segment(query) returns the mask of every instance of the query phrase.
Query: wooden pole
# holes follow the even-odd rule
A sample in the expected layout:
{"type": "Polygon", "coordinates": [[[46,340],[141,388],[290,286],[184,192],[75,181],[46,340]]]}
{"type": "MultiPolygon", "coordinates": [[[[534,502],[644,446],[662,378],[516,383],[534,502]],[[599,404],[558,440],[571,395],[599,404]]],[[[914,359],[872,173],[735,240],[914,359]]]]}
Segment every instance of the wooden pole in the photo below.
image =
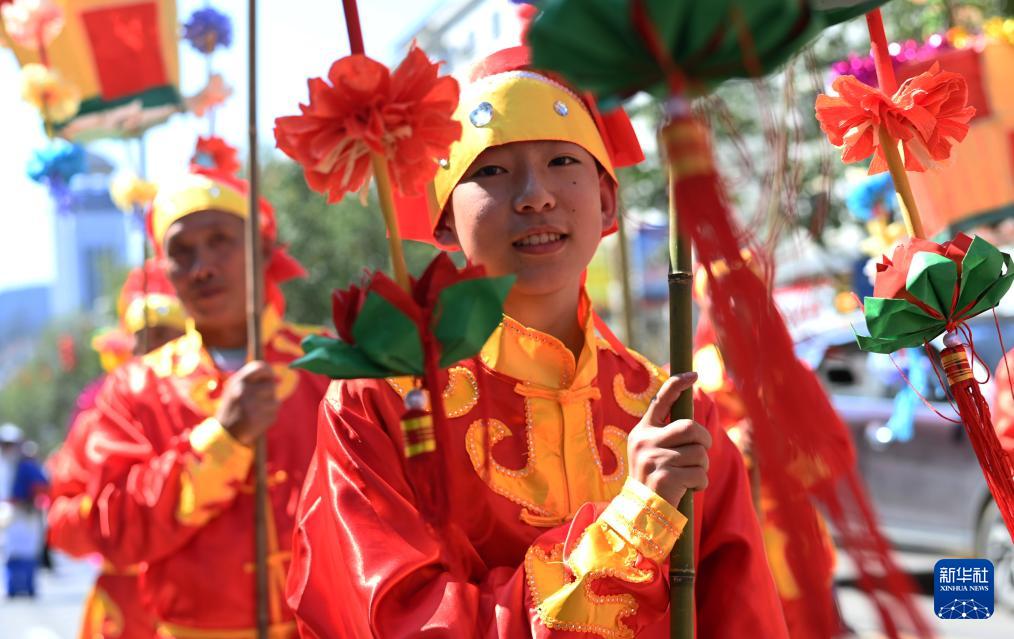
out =
{"type": "MultiPolygon", "coordinates": [[[[258,144],[257,127],[257,67],[256,44],[257,25],[255,0],[248,0],[248,64],[249,86],[248,112],[249,158],[249,196],[245,246],[246,250],[247,361],[262,360],[264,356],[261,335],[261,313],[263,304],[262,257],[260,234],[258,144]]],[[[254,473],[255,477],[255,522],[256,602],[256,626],[258,639],[269,639],[269,615],[267,515],[268,501],[266,462],[267,454],[266,435],[261,435],[255,442],[254,473]]]]}
{"type": "Polygon", "coordinates": [[[619,254],[619,269],[622,294],[622,314],[625,342],[629,346],[638,349],[633,317],[633,298],[630,279],[629,248],[624,214],[617,214],[617,221],[619,254]]]}
{"type": "MultiPolygon", "coordinates": [[[[382,154],[375,153],[371,155],[371,166],[378,193],[378,198],[388,233],[387,237],[395,281],[407,292],[411,289],[407,266],[402,247],[402,243],[394,204],[393,191],[387,166],[387,160],[382,154]]],[[[357,55],[365,55],[364,45],[356,0],[342,0],[351,53],[357,55]]]]}
{"type": "MultiPolygon", "coordinates": [[[[883,151],[896,191],[904,204],[902,213],[910,237],[921,238],[925,237],[919,212],[898,147],[899,142],[889,135],[885,126],[881,125],[877,132],[879,145],[883,151]]],[[[880,8],[865,14],[871,41],[871,54],[873,58],[880,88],[887,96],[892,96],[897,90],[897,82],[892,64],[880,8]]]]}
{"type": "MultiPolygon", "coordinates": [[[[150,349],[148,293],[149,293],[149,285],[147,267],[147,260],[149,256],[149,244],[146,231],[144,208],[135,204],[135,213],[140,221],[141,234],[141,261],[143,305],[142,309],[143,315],[142,352],[146,354],[150,349]]],[[[146,149],[143,131],[138,136],[138,169],[139,179],[146,180],[147,176],[146,149]]]]}
{"type": "MultiPolygon", "coordinates": [[[[669,242],[670,264],[668,279],[670,324],[669,328],[670,350],[670,367],[672,375],[692,371],[692,282],[691,240],[680,226],[676,202],[675,186],[677,178],[672,151],[675,146],[667,141],[669,169],[669,242]]],[[[693,639],[695,632],[694,586],[695,576],[693,491],[686,491],[677,508],[687,521],[673,549],[670,559],[670,636],[674,639],[693,639]]],[[[671,420],[693,419],[693,393],[683,392],[671,408],[671,420]]],[[[667,106],[669,121],[665,126],[670,128],[674,119],[689,117],[689,105],[683,99],[671,98],[667,106]]]]}
{"type": "Polygon", "coordinates": [[[388,171],[386,158],[374,152],[371,157],[373,171],[378,193],[378,198],[388,232],[387,236],[395,280],[403,290],[407,292],[411,289],[406,261],[402,249],[402,243],[394,204],[392,188],[388,171]]]}

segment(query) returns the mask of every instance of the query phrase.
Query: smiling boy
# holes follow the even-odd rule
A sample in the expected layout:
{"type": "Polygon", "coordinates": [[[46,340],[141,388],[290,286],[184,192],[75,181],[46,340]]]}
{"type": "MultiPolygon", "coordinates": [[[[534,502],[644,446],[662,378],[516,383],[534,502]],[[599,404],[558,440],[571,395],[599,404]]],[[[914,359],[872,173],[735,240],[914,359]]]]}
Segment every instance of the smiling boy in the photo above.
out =
{"type": "Polygon", "coordinates": [[[442,164],[434,185],[442,213],[423,238],[458,249],[493,275],[514,274],[517,279],[505,302],[505,316],[477,357],[448,369],[443,394],[449,421],[443,487],[450,501],[450,524],[437,532],[422,519],[399,459],[400,425],[408,379],[335,382],[321,406],[317,448],[302,495],[288,594],[304,637],[669,637],[668,555],[687,521],[673,507],[687,490],[695,490],[698,637],[786,637],[784,623],[764,554],[739,453],[716,425],[710,403],[698,397],[694,421],[669,422],[670,405],[697,378],[692,372],[666,380],[658,367],[600,334],[581,281],[602,236],[613,229],[618,208],[614,158],[623,155],[613,115],[608,120],[559,82],[529,70],[523,49],[501,51],[482,63],[463,92],[457,115],[465,130],[442,164]]]}

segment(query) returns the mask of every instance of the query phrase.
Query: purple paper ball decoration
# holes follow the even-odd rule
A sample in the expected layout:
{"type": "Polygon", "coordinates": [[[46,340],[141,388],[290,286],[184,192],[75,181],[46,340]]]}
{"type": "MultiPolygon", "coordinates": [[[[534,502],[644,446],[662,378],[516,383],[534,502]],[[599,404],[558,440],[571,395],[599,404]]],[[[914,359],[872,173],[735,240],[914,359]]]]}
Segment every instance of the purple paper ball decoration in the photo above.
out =
{"type": "Polygon", "coordinates": [[[183,37],[197,50],[206,55],[210,54],[218,47],[228,48],[232,42],[232,25],[229,16],[210,7],[207,7],[194,12],[184,26],[183,37]]]}

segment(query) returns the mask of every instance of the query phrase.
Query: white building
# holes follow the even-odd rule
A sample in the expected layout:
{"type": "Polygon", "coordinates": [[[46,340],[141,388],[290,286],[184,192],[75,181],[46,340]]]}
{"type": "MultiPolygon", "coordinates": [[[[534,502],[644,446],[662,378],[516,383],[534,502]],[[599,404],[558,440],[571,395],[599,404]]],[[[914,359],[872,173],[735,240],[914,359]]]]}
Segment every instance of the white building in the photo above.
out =
{"type": "Polygon", "coordinates": [[[433,59],[445,62],[445,71],[457,75],[467,71],[470,64],[497,50],[520,44],[521,23],[518,18],[518,6],[505,0],[448,0],[439,4],[424,21],[401,38],[397,46],[401,52],[405,51],[414,40],[433,59]]]}
{"type": "Polygon", "coordinates": [[[56,278],[53,283],[52,313],[57,316],[93,311],[101,297],[115,290],[115,281],[128,266],[140,264],[143,236],[139,223],[124,214],[114,206],[109,195],[109,184],[112,167],[106,160],[92,153],[87,153],[87,171],[71,179],[72,210],[66,213],[55,213],[56,278]]]}

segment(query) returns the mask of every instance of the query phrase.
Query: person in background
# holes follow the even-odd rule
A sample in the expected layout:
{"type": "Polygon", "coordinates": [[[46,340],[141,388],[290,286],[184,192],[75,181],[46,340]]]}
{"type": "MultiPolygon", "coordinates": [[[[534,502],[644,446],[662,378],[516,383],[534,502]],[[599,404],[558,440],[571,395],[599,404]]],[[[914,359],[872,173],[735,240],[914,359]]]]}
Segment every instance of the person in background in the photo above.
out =
{"type": "MultiPolygon", "coordinates": [[[[128,275],[119,295],[117,307],[119,321],[117,326],[98,335],[92,342],[108,375],[132,358],[145,355],[182,336],[186,327],[186,316],[171,284],[155,261],[149,260],[144,267],[135,268],[128,275]]],[[[97,548],[89,544],[87,532],[79,517],[88,502],[86,487],[90,475],[85,447],[91,435],[95,421],[95,401],[105,376],[87,386],[79,397],[64,445],[49,459],[51,504],[48,514],[48,535],[50,543],[78,555],[97,554],[97,548]]],[[[101,571],[86,600],[78,639],[148,639],[155,633],[155,619],[140,600],[139,578],[144,566],[140,564],[119,568],[104,560],[101,571]]]]}
{"type": "MultiPolygon", "coordinates": [[[[312,425],[329,379],[288,366],[302,354],[299,341],[311,331],[286,322],[280,282],[305,272],[276,242],[274,213],[267,201],[260,202],[260,235],[265,293],[262,323],[263,360],[248,362],[245,235],[248,206],[248,184],[220,168],[191,167],[191,173],[161,185],[149,213],[149,236],[189,319],[183,336],[142,357],[134,358],[109,375],[97,397],[84,446],[88,479],[78,516],[88,544],[119,570],[144,563],[139,582],[142,599],[153,615],[158,638],[254,637],[256,620],[253,445],[261,435],[267,437],[269,617],[271,639],[294,637],[295,625],[281,593],[291,549],[297,499],[315,441],[312,425]]],[[[77,551],[68,540],[65,550],[77,551]]]]}
{"type": "Polygon", "coordinates": [[[1011,373],[1014,373],[1014,349],[1010,349],[1000,361],[995,372],[995,397],[992,412],[995,429],[1003,447],[1014,464],[1014,392],[1011,373]]]}
{"type": "Polygon", "coordinates": [[[0,539],[6,567],[6,591],[8,597],[36,597],[35,577],[44,540],[44,528],[40,501],[45,495],[49,485],[41,464],[32,453],[38,450],[34,442],[26,441],[22,430],[13,424],[8,423],[0,426],[0,510],[0,539]]]}

